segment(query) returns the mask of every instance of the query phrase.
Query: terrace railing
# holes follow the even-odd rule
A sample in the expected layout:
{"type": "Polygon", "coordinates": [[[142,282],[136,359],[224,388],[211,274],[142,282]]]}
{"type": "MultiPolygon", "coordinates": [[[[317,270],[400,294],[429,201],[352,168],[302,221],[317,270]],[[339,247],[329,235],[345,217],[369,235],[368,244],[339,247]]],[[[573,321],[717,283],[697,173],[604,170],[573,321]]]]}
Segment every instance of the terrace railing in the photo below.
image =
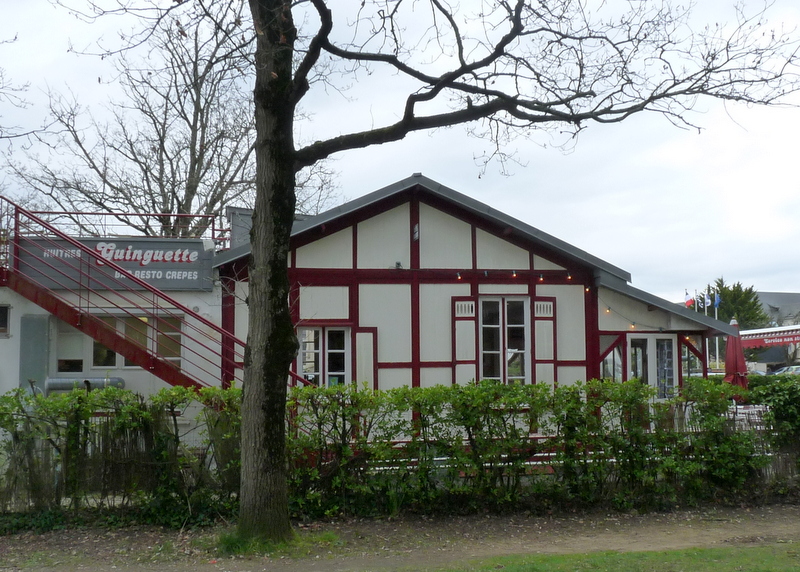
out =
{"type": "MultiPolygon", "coordinates": [[[[0,286],[7,286],[78,330],[125,358],[126,362],[140,366],[171,385],[199,387],[221,384],[225,386],[241,376],[245,344],[222,328],[77,239],[87,229],[71,217],[67,233],[52,218],[64,213],[49,215],[29,211],[0,196],[0,286]],[[134,318],[127,322],[134,325],[139,321],[143,327],[117,328],[120,318],[134,318]]],[[[211,240],[215,240],[212,222],[202,221],[196,228],[211,228],[211,240]]],[[[170,237],[175,236],[173,225],[170,237]]]]}

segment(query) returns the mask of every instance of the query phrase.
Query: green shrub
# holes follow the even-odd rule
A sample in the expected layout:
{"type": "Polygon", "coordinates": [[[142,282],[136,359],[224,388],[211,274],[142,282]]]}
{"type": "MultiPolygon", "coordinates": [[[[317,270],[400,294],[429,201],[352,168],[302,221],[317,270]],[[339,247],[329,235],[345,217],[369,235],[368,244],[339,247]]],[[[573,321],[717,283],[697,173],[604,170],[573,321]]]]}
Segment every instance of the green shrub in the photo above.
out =
{"type": "MultiPolygon", "coordinates": [[[[734,431],[725,414],[737,389],[718,380],[688,379],[679,398],[655,401],[652,389],[636,380],[622,383],[595,380],[551,389],[545,385],[505,385],[495,382],[375,392],[365,386],[304,387],[291,390],[287,406],[289,488],[291,513],[300,519],[337,515],[392,515],[401,511],[442,512],[529,508],[533,510],[603,508],[650,510],[711,500],[743,500],[755,489],[765,461],[753,432],[734,431]]],[[[123,390],[76,391],[48,398],[19,391],[0,396],[0,427],[6,436],[0,455],[0,512],[29,513],[57,527],[63,510],[106,510],[112,520],[135,520],[177,527],[235,516],[240,477],[241,390],[236,387],[195,392],[181,388],[167,389],[146,399],[123,390]],[[181,434],[180,418],[190,405],[200,409],[195,436],[181,434]]],[[[748,398],[771,405],[778,443],[791,443],[800,433],[800,387],[795,379],[783,379],[754,389],[748,398]]]]}

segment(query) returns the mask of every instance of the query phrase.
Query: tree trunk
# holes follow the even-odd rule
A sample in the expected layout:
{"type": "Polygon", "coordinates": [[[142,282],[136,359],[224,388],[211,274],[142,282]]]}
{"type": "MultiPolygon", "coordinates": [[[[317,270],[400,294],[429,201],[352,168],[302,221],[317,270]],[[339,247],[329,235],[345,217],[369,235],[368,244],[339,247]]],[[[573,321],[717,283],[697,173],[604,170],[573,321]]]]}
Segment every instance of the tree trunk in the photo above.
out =
{"type": "Polygon", "coordinates": [[[252,251],[249,270],[249,329],[245,362],[242,411],[242,474],[240,502],[239,534],[244,537],[257,537],[275,541],[285,540],[291,537],[288,509],[287,467],[285,439],[285,415],[288,372],[298,348],[288,305],[289,284],[287,266],[289,242],[295,207],[295,186],[293,132],[294,105],[292,101],[292,50],[296,33],[291,18],[290,3],[285,0],[251,0],[250,4],[257,33],[255,98],[256,140],[256,198],[251,235],[252,251]]]}

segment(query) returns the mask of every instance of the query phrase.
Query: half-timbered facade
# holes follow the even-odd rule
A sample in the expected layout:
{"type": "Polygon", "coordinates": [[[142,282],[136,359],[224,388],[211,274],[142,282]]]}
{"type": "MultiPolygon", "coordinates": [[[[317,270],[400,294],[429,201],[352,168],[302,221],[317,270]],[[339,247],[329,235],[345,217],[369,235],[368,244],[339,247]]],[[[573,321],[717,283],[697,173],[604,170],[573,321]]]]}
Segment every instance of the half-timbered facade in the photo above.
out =
{"type": "MultiPolygon", "coordinates": [[[[291,238],[290,273],[292,287],[289,301],[301,347],[293,369],[295,376],[316,384],[366,383],[376,389],[464,383],[481,379],[494,379],[509,383],[569,384],[603,376],[621,380],[638,377],[653,385],[661,398],[674,393],[682,382],[685,363],[705,362],[707,338],[730,333],[730,326],[629,286],[629,273],[421,175],[415,175],[322,214],[296,222],[291,238]]],[[[214,262],[223,286],[222,325],[244,340],[247,329],[247,235],[249,219],[236,209],[232,249],[217,255],[214,262]]],[[[692,374],[707,373],[704,365],[692,374]]]]}

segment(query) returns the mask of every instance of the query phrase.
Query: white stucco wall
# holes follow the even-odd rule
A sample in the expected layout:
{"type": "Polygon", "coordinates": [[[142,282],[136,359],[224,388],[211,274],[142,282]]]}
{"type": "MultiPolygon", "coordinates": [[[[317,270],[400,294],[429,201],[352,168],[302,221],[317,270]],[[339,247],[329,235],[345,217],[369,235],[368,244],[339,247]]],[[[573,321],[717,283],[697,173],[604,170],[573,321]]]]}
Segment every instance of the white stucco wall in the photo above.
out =
{"type": "Polygon", "coordinates": [[[584,287],[580,285],[557,285],[539,284],[536,289],[537,296],[550,297],[556,297],[557,359],[562,360],[584,360],[586,355],[584,287]]]}
{"type": "Polygon", "coordinates": [[[452,385],[452,369],[448,367],[449,368],[422,368],[420,376],[420,387],[433,387],[439,385],[452,385]]]}
{"type": "MultiPolygon", "coordinates": [[[[671,329],[677,325],[672,322],[669,314],[662,310],[655,309],[641,302],[605,288],[600,288],[598,292],[598,323],[600,331],[625,331],[646,330],[671,329]]],[[[696,329],[698,325],[687,322],[683,325],[690,329],[696,329]]]]}
{"type": "Polygon", "coordinates": [[[359,288],[359,325],[363,327],[378,327],[378,362],[411,362],[411,285],[396,284],[361,284],[359,288]]]}
{"type": "Polygon", "coordinates": [[[301,287],[299,293],[299,312],[301,320],[339,319],[344,320],[349,319],[349,287],[344,286],[326,287],[301,287]]]}
{"type": "Polygon", "coordinates": [[[471,225],[425,204],[420,204],[419,220],[420,264],[421,268],[457,268],[466,269],[472,267],[472,246],[471,225]]]}
{"type": "Polygon", "coordinates": [[[558,382],[559,386],[567,386],[574,385],[577,381],[586,382],[586,368],[577,366],[562,366],[558,368],[558,382]]]}
{"type": "MultiPolygon", "coordinates": [[[[21,345],[20,332],[21,317],[26,314],[45,314],[42,309],[18,295],[8,288],[0,288],[0,305],[9,305],[9,333],[0,337],[0,393],[5,393],[19,387],[19,378],[20,372],[19,365],[21,345]]],[[[40,351],[40,349],[29,345],[25,347],[25,351],[34,352],[40,351]]]]}
{"type": "Polygon", "coordinates": [[[388,211],[377,215],[357,224],[357,239],[358,249],[357,260],[358,268],[395,268],[397,261],[405,268],[410,268],[410,206],[406,203],[388,211]]]}
{"type": "Polygon", "coordinates": [[[565,268],[553,262],[538,255],[533,255],[533,270],[565,270],[565,268]]]}
{"type": "Polygon", "coordinates": [[[319,239],[307,245],[297,248],[295,256],[295,266],[299,268],[352,268],[353,235],[352,228],[347,228],[319,239]]]}
{"type": "Polygon", "coordinates": [[[470,284],[420,284],[420,356],[422,361],[449,361],[452,357],[452,296],[467,296],[470,292],[470,284]]]}
{"type": "Polygon", "coordinates": [[[476,252],[477,268],[482,269],[528,270],[530,266],[530,257],[529,252],[478,228],[476,232],[476,252]]]}
{"type": "Polygon", "coordinates": [[[405,368],[386,368],[379,370],[379,390],[388,390],[403,387],[410,387],[412,382],[412,373],[411,369],[405,368]]]}

